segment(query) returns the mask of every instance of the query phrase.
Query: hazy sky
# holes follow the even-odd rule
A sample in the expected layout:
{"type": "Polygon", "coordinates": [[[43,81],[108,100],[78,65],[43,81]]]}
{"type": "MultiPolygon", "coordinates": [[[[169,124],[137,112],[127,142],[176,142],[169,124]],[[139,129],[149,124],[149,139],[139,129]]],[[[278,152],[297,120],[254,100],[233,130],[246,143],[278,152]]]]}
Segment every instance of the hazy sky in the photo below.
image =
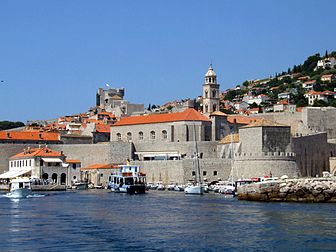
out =
{"type": "Polygon", "coordinates": [[[336,1],[318,0],[259,1],[189,0],[118,1],[108,0],[50,0],[10,1],[0,0],[0,81],[0,120],[19,120],[25,122],[29,119],[49,119],[82,112],[95,105],[95,93],[99,87],[105,87],[106,82],[113,87],[122,87],[126,89],[125,98],[133,103],[155,104],[159,105],[171,100],[196,97],[202,93],[202,85],[208,66],[212,63],[222,90],[232,87],[248,79],[262,78],[287,69],[295,64],[303,63],[306,57],[315,53],[336,50],[335,15],[336,1]]]}

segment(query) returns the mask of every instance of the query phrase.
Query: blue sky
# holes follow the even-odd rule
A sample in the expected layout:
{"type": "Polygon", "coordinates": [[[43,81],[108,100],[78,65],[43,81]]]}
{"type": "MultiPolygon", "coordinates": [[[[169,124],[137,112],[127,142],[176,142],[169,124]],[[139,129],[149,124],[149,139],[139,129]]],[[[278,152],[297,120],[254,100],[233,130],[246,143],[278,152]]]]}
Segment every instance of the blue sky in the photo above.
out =
{"type": "Polygon", "coordinates": [[[310,55],[315,53],[335,50],[336,33],[333,28],[335,23],[333,12],[336,8],[336,1],[330,0],[312,1],[308,0],[268,1],[229,1],[221,0],[203,1],[171,0],[135,1],[90,0],[8,1],[2,0],[0,4],[0,79],[5,81],[0,83],[0,120],[25,121],[31,119],[49,119],[82,112],[95,105],[95,93],[99,87],[105,87],[106,83],[114,87],[124,87],[126,91],[126,99],[133,103],[155,104],[159,105],[171,100],[196,97],[201,94],[204,75],[210,63],[212,63],[222,90],[232,87],[248,79],[262,78],[287,69],[295,64],[300,64],[310,55]]]}

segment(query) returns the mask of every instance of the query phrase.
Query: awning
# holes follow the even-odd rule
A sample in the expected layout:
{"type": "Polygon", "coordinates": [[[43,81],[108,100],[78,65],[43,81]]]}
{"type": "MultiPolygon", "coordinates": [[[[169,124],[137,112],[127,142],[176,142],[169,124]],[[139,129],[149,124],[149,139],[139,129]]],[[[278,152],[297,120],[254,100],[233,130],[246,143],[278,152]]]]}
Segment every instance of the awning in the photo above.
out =
{"type": "Polygon", "coordinates": [[[0,179],[8,178],[12,178],[20,176],[29,172],[33,169],[29,168],[28,169],[14,170],[6,172],[0,175],[0,179]]]}
{"type": "Polygon", "coordinates": [[[54,163],[62,163],[63,161],[59,158],[43,158],[41,159],[45,162],[54,163]]]}

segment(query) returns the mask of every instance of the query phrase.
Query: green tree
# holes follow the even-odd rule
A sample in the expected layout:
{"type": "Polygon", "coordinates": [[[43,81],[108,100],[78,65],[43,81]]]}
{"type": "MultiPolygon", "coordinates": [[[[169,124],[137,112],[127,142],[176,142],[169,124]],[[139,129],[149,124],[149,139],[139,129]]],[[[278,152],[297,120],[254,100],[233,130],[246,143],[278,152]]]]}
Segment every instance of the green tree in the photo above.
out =
{"type": "Polygon", "coordinates": [[[25,124],[21,122],[17,122],[5,121],[0,121],[0,130],[5,130],[15,128],[21,127],[25,126],[25,124]]]}

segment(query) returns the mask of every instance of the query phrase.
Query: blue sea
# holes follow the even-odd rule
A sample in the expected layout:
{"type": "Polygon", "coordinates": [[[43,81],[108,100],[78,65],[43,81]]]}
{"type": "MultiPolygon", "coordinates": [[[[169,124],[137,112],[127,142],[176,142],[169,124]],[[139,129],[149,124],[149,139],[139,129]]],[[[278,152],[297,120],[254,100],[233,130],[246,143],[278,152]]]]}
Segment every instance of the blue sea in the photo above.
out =
{"type": "Polygon", "coordinates": [[[36,193],[33,197],[19,200],[9,199],[0,194],[0,251],[336,251],[336,204],[278,203],[269,203],[240,201],[235,198],[226,198],[222,195],[214,194],[207,194],[202,196],[186,195],[182,192],[150,191],[144,195],[129,195],[112,193],[106,190],[89,190],[87,191],[75,191],[44,193],[36,193]]]}

